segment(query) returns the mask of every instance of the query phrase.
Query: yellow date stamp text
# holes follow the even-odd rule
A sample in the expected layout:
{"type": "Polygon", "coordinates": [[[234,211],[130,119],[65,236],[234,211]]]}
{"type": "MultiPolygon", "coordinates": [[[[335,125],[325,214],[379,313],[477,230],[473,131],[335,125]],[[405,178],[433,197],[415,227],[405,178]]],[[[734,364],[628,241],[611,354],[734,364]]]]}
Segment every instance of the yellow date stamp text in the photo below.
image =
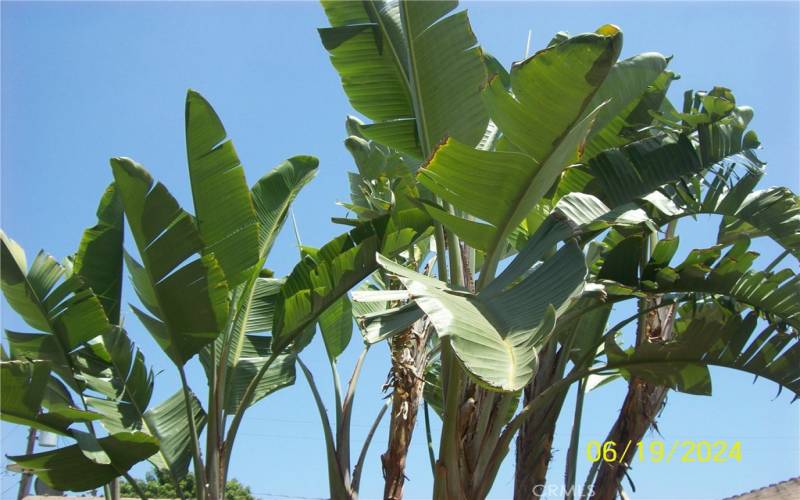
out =
{"type": "Polygon", "coordinates": [[[671,444],[658,440],[651,441],[647,443],[642,441],[634,442],[630,441],[618,443],[611,441],[602,442],[593,440],[588,442],[586,450],[586,456],[591,463],[602,461],[609,463],[620,463],[636,460],[640,462],[667,463],[678,461],[685,463],[725,463],[731,461],[741,462],[742,454],[742,447],[740,441],[729,442],[725,440],[710,441],[706,440],[674,440],[671,444]]]}

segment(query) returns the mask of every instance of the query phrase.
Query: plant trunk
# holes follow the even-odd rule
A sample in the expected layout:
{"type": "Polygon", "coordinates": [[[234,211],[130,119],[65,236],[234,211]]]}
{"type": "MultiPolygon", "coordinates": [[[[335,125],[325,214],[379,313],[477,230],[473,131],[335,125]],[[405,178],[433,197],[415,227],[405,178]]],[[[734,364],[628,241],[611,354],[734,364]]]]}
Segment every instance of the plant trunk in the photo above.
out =
{"type": "MultiPolygon", "coordinates": [[[[533,412],[519,430],[516,443],[515,483],[514,490],[514,500],[525,500],[538,499],[544,489],[547,473],[552,456],[551,452],[557,417],[563,402],[563,398],[558,398],[538,412],[533,412]]],[[[555,345],[551,343],[547,348],[543,349],[540,368],[533,381],[523,389],[523,406],[528,404],[551,385],[558,374],[556,372],[557,367],[555,345]]]]}
{"type": "MultiPolygon", "coordinates": [[[[33,475],[27,472],[23,472],[20,481],[17,498],[20,500],[28,496],[33,475]]],[[[29,430],[26,447],[25,455],[31,455],[34,451],[37,432],[35,428],[31,427],[29,430]]]]}
{"type": "MultiPolygon", "coordinates": [[[[664,405],[668,389],[662,386],[655,385],[635,377],[630,380],[627,394],[620,413],[605,442],[614,442],[617,456],[621,457],[630,442],[628,453],[618,462],[609,463],[602,461],[593,488],[592,500],[610,500],[615,498],[632,460],[635,454],[636,443],[642,440],[645,434],[651,426],[655,426],[655,419],[664,405]]],[[[674,312],[674,305],[669,305],[649,312],[640,319],[637,335],[637,345],[643,342],[663,342],[673,338],[674,312]]],[[[661,301],[659,297],[643,300],[645,308],[656,307],[661,301]]]]}
{"type": "Polygon", "coordinates": [[[208,482],[207,493],[207,500],[221,500],[220,489],[220,455],[218,447],[218,438],[214,421],[216,420],[215,415],[208,419],[206,451],[206,477],[208,482]]]}
{"type": "Polygon", "coordinates": [[[392,404],[388,445],[387,450],[381,457],[383,472],[385,480],[384,499],[398,500],[402,498],[405,479],[406,459],[416,421],[419,406],[423,397],[424,379],[424,371],[427,363],[428,353],[426,345],[432,328],[428,320],[423,319],[414,323],[411,328],[394,336],[391,341],[392,365],[388,384],[392,387],[392,404]]]}
{"type": "Polygon", "coordinates": [[[111,494],[111,500],[120,500],[121,496],[121,492],[119,478],[116,478],[109,483],[109,487],[111,494]]]}
{"type": "MultiPolygon", "coordinates": [[[[552,455],[551,451],[552,447],[555,426],[551,425],[539,432],[542,422],[536,415],[532,415],[531,419],[526,422],[520,430],[517,437],[516,450],[514,500],[527,500],[538,499],[546,483],[546,477],[552,455]]],[[[533,393],[533,388],[530,384],[525,389],[524,405],[534,398],[533,393]]]]}
{"type": "Polygon", "coordinates": [[[208,450],[209,458],[215,454],[217,455],[214,460],[209,460],[209,464],[207,466],[207,475],[208,483],[207,500],[224,500],[224,492],[226,480],[223,476],[222,464],[225,457],[218,451],[214,450],[208,450]]]}

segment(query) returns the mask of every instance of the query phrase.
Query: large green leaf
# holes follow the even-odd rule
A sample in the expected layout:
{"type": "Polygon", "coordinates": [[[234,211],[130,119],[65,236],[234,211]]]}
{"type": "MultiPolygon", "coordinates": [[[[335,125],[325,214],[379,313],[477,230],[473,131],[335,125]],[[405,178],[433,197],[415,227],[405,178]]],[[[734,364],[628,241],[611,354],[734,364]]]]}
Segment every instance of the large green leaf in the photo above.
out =
{"type": "Polygon", "coordinates": [[[375,257],[377,252],[392,254],[403,250],[423,236],[429,234],[430,220],[423,212],[411,209],[364,222],[348,233],[342,234],[322,247],[313,255],[307,255],[293,269],[282,288],[276,305],[273,329],[273,342],[282,349],[286,347],[318,320],[321,314],[343,296],[350,289],[377,269],[375,257]]]}
{"type": "MultiPolygon", "coordinates": [[[[225,363],[225,380],[223,408],[227,411],[236,411],[246,388],[270,357],[270,339],[265,337],[248,337],[247,333],[264,332],[272,330],[275,305],[283,280],[263,278],[251,274],[247,282],[239,286],[232,295],[236,303],[234,315],[230,317],[226,335],[218,337],[214,345],[201,351],[201,360],[208,374],[220,368],[211,365],[225,363]]],[[[299,192],[315,175],[318,163],[314,157],[298,156],[284,162],[259,180],[252,189],[251,193],[259,223],[257,252],[260,264],[264,263],[277,236],[288,215],[290,205],[299,192]]],[[[251,405],[275,390],[294,383],[293,359],[288,359],[288,354],[282,353],[269,367],[255,390],[251,405]]]]}
{"type": "MultiPolygon", "coordinates": [[[[275,307],[282,286],[286,280],[269,278],[257,278],[248,297],[242,297],[242,307],[234,322],[228,345],[225,379],[224,404],[225,411],[232,413],[237,410],[247,387],[256,376],[261,368],[271,358],[271,337],[251,334],[251,333],[271,331],[273,323],[275,307]]],[[[251,405],[275,391],[293,384],[295,380],[295,354],[286,349],[271,362],[255,390],[251,405]]],[[[212,351],[209,346],[201,351],[200,360],[210,380],[211,370],[215,369],[212,360],[212,351]]],[[[220,336],[215,343],[213,354],[220,356],[224,351],[224,339],[220,336]]],[[[214,362],[220,364],[218,357],[214,362]]]]}
{"type": "MultiPolygon", "coordinates": [[[[321,3],[332,27],[318,29],[324,46],[330,52],[333,65],[342,76],[345,91],[355,109],[369,118],[380,121],[411,117],[413,113],[405,71],[405,62],[399,61],[395,52],[403,48],[391,45],[387,31],[391,26],[381,25],[384,19],[374,15],[380,5],[373,3],[329,1],[321,3]]],[[[395,22],[393,29],[400,29],[395,22]]]]}
{"type": "MultiPolygon", "coordinates": [[[[520,336],[495,325],[482,311],[477,301],[467,293],[459,294],[447,288],[446,283],[414,272],[383,258],[378,258],[381,265],[388,271],[397,275],[413,296],[417,304],[428,316],[440,338],[449,338],[457,357],[468,371],[479,383],[494,390],[513,391],[525,386],[535,374],[538,362],[533,342],[534,331],[526,331],[520,336]]],[[[542,329],[547,330],[548,324],[542,329]]]]}
{"type": "Polygon", "coordinates": [[[2,252],[1,268],[2,290],[10,306],[31,326],[41,331],[53,334],[57,340],[62,351],[68,352],[82,343],[103,333],[111,326],[100,301],[80,276],[74,275],[62,280],[65,270],[56,260],[43,252],[38,253],[29,270],[24,269],[26,261],[23,249],[3,233],[0,233],[2,252]]]}
{"type": "MultiPolygon", "coordinates": [[[[270,278],[256,278],[248,296],[243,296],[241,300],[242,306],[239,310],[233,325],[233,331],[229,339],[227,366],[229,370],[237,364],[242,351],[245,334],[267,332],[271,331],[274,319],[274,312],[280,289],[285,280],[270,278]]],[[[216,343],[218,353],[222,353],[224,338],[220,337],[216,343]]],[[[205,364],[210,354],[204,351],[202,360],[205,364]]],[[[230,383],[230,379],[226,377],[226,383],[230,383]]],[[[211,365],[206,363],[206,369],[211,365]]]]}
{"type": "Polygon", "coordinates": [[[792,391],[797,399],[800,395],[800,346],[795,335],[780,332],[773,323],[762,330],[759,326],[757,312],[751,312],[743,318],[737,313],[709,314],[706,307],[701,314],[692,314],[683,330],[675,341],[663,343],[643,343],[630,352],[623,352],[610,336],[605,346],[609,366],[616,368],[626,375],[631,375],[684,392],[699,394],[711,394],[711,383],[707,367],[711,365],[725,367],[747,372],[771,380],[792,391]]]}
{"type": "MultiPolygon", "coordinates": [[[[599,197],[610,206],[615,207],[646,195],[662,186],[693,178],[702,173],[718,162],[732,159],[737,155],[746,154],[758,144],[752,132],[745,131],[753,115],[752,109],[745,107],[732,107],[725,116],[711,115],[703,110],[684,116],[700,122],[684,128],[677,136],[672,132],[657,132],[652,136],[629,143],[621,147],[606,150],[590,159],[587,166],[575,169],[561,182],[569,184],[559,188],[559,192],[582,191],[599,197]]],[[[678,123],[670,122],[672,127],[681,127],[678,123]]]]}
{"type": "Polygon", "coordinates": [[[199,258],[194,255],[204,251],[203,243],[192,216],[180,208],[163,184],[154,182],[150,175],[139,165],[127,158],[113,158],[111,163],[117,187],[121,195],[127,219],[145,266],[129,265],[137,293],[155,318],[134,307],[135,313],[174,363],[180,366],[217,337],[227,313],[227,288],[222,270],[212,254],[206,254],[199,258]]]}
{"type": "MultiPolygon", "coordinates": [[[[53,487],[80,491],[96,487],[106,483],[157,451],[158,441],[141,433],[122,432],[97,440],[90,434],[69,427],[76,422],[85,422],[102,418],[101,414],[80,410],[62,403],[47,401],[52,390],[49,363],[42,361],[29,362],[17,361],[0,362],[2,370],[2,401],[0,407],[4,420],[72,437],[77,440],[78,444],[49,452],[30,455],[9,457],[24,469],[32,472],[53,487]],[[42,412],[42,405],[48,406],[48,412],[42,412]]],[[[64,402],[70,400],[66,390],[64,402]]]]}
{"type": "Polygon", "coordinates": [[[634,205],[622,206],[612,210],[594,196],[578,193],[570,193],[562,198],[539,225],[520,250],[518,254],[494,280],[489,283],[481,292],[485,297],[498,293],[517,280],[535,264],[549,254],[562,241],[573,238],[583,241],[609,228],[615,228],[640,233],[643,227],[653,231],[657,229],[644,211],[634,205]]]}
{"type": "Polygon", "coordinates": [[[603,150],[621,146],[631,141],[632,132],[650,125],[653,121],[650,111],[657,112],[675,75],[665,70],[668,61],[662,54],[647,52],[617,62],[612,68],[603,84],[594,97],[590,107],[608,101],[597,120],[596,125],[586,142],[583,159],[588,160],[603,150]]]}
{"type": "MultiPolygon", "coordinates": [[[[171,474],[176,480],[182,478],[187,474],[192,455],[190,431],[185,406],[185,398],[182,390],[178,390],[175,394],[160,404],[142,413],[132,406],[122,406],[110,400],[90,397],[86,400],[93,410],[103,415],[101,422],[110,433],[115,433],[134,430],[143,432],[158,439],[158,453],[147,458],[154,466],[171,474]]],[[[206,422],[206,414],[196,396],[192,395],[192,408],[197,431],[201,432],[206,422]]]]}
{"type": "Polygon", "coordinates": [[[52,371],[60,376],[63,381],[76,390],[79,390],[79,386],[70,367],[66,356],[54,335],[34,333],[24,333],[5,330],[9,348],[9,354],[12,359],[25,360],[42,360],[50,362],[52,371]]]}
{"type": "MultiPolygon", "coordinates": [[[[146,366],[143,354],[134,346],[123,329],[115,327],[102,336],[102,342],[95,344],[93,349],[84,349],[76,355],[82,361],[81,365],[86,367],[76,376],[84,381],[87,387],[99,395],[105,396],[107,402],[115,406],[123,426],[120,430],[139,429],[137,424],[149,405],[152,395],[154,383],[154,373],[146,366]]],[[[93,396],[92,401],[100,399],[93,396]]]]}
{"type": "Polygon", "coordinates": [[[445,283],[407,269],[381,256],[377,257],[381,266],[399,278],[417,304],[427,315],[441,338],[448,337],[456,355],[467,371],[481,384],[493,390],[514,391],[521,389],[532,379],[537,367],[537,350],[546,340],[554,327],[558,311],[568,306],[571,299],[582,290],[586,271],[583,255],[575,243],[566,245],[552,257],[544,262],[514,287],[488,297],[450,289],[445,283]]]}
{"type": "Polygon", "coordinates": [[[249,302],[250,304],[246,317],[242,318],[245,328],[245,333],[252,333],[269,332],[273,326],[275,304],[282,285],[284,284],[285,280],[272,278],[258,278],[255,283],[252,297],[249,302]]]}
{"type": "Polygon", "coordinates": [[[602,306],[602,300],[594,297],[583,297],[570,308],[570,316],[574,319],[557,324],[555,333],[566,350],[571,361],[577,365],[584,363],[592,364],[596,348],[602,337],[612,310],[612,304],[602,306]],[[575,317],[571,315],[578,311],[584,311],[575,317]]]}
{"type": "Polygon", "coordinates": [[[434,193],[457,208],[490,224],[483,224],[454,217],[437,208],[428,207],[429,213],[447,227],[464,238],[471,245],[490,254],[500,251],[505,247],[505,240],[528,215],[547,192],[567,165],[576,157],[579,145],[590,129],[595,115],[591,114],[563,134],[558,143],[541,164],[523,153],[480,151],[449,140],[436,150],[431,159],[419,172],[418,180],[434,193]]]}
{"type": "Polygon", "coordinates": [[[158,448],[157,439],[140,432],[121,432],[97,440],[101,452],[109,457],[111,464],[100,464],[88,458],[77,444],[51,451],[23,456],[10,456],[9,459],[15,462],[24,469],[32,472],[49,486],[60,490],[85,491],[100,487],[129,470],[132,466],[157,452],[158,448]]]}
{"type": "MultiPolygon", "coordinates": [[[[83,368],[78,376],[97,395],[85,396],[86,401],[92,409],[102,416],[101,423],[111,433],[131,431],[142,431],[159,439],[159,453],[151,457],[150,461],[159,468],[170,472],[176,480],[186,475],[191,454],[190,432],[186,418],[185,403],[183,392],[179,390],[174,396],[158,406],[148,410],[152,395],[154,379],[153,372],[146,366],[142,353],[138,351],[122,329],[115,328],[102,336],[102,342],[93,344],[91,349],[83,349],[75,355],[83,368]]],[[[205,423],[205,414],[195,396],[193,402],[196,425],[199,433],[205,423]]]]}
{"type": "Polygon", "coordinates": [[[341,353],[345,350],[351,339],[353,324],[352,306],[350,301],[345,294],[335,302],[320,315],[319,322],[320,331],[328,356],[331,361],[335,361],[341,353]]]}
{"type": "MultiPolygon", "coordinates": [[[[245,390],[262,367],[272,355],[271,346],[272,341],[271,337],[258,335],[247,335],[242,339],[240,352],[236,363],[228,373],[228,386],[226,393],[225,410],[229,413],[234,413],[241,404],[245,390]]],[[[280,389],[295,384],[295,367],[296,355],[292,352],[284,351],[271,363],[256,387],[253,398],[250,403],[251,406],[263,398],[280,389]]]]}
{"type": "Polygon", "coordinates": [[[510,74],[512,94],[506,90],[499,79],[495,79],[483,93],[493,121],[520,152],[480,151],[460,144],[452,140],[437,148],[430,160],[418,174],[419,181],[438,196],[460,210],[488,224],[457,217],[435,207],[428,208],[431,215],[474,247],[487,252],[490,263],[497,262],[505,250],[506,240],[528,216],[560,176],[563,170],[579,158],[581,148],[604,102],[592,108],[586,107],[603,83],[618,55],[622,36],[616,28],[605,25],[598,33],[576,36],[539,52],[524,62],[514,66],[510,74]]]}
{"type": "Polygon", "coordinates": [[[50,371],[50,363],[43,361],[3,361],[0,365],[2,372],[0,379],[2,386],[0,393],[0,415],[3,420],[39,429],[64,435],[68,435],[68,429],[74,422],[84,422],[98,419],[100,415],[85,411],[63,404],[57,405],[47,404],[48,384],[51,380],[50,371]],[[46,404],[50,407],[48,412],[42,412],[42,406],[46,404]]]}
{"type": "MultiPolygon", "coordinates": [[[[164,470],[168,469],[176,478],[182,478],[187,474],[192,455],[191,431],[187,422],[185,398],[181,390],[162,403],[146,412],[143,419],[143,429],[159,440],[159,453],[150,457],[150,461],[158,468],[164,470]]],[[[206,421],[206,415],[197,397],[192,394],[192,412],[197,432],[201,433],[206,421]]]]}
{"type": "MultiPolygon", "coordinates": [[[[622,44],[622,33],[613,25],[605,25],[595,32],[575,36],[540,51],[524,61],[513,66],[511,72],[511,93],[506,91],[500,79],[495,78],[484,91],[483,95],[492,119],[508,139],[518,148],[542,164],[553,154],[568,130],[572,129],[585,114],[592,99],[607,77],[619,54],[622,44]]],[[[577,146],[571,153],[575,159],[578,155],[577,146]]]]}
{"type": "Polygon", "coordinates": [[[677,140],[665,135],[640,140],[619,148],[604,151],[593,158],[589,163],[589,170],[599,184],[598,191],[591,193],[599,196],[612,207],[626,203],[651,192],[663,185],[701,172],[704,167],[697,152],[689,139],[685,136],[679,136],[677,140]]]}
{"type": "Polygon", "coordinates": [[[724,216],[718,232],[718,243],[730,243],[743,236],[753,238],[767,235],[795,256],[800,259],[800,200],[789,188],[775,187],[759,190],[754,189],[764,173],[762,169],[750,169],[733,183],[732,178],[733,168],[714,175],[708,183],[697,183],[675,186],[671,189],[656,191],[643,197],[643,205],[652,207],[653,217],[662,225],[674,219],[702,214],[715,214],[724,216]]]}
{"type": "Polygon", "coordinates": [[[252,197],[259,223],[258,245],[260,258],[265,260],[289,212],[289,207],[299,192],[316,174],[319,162],[316,158],[308,156],[295,156],[282,163],[256,182],[252,189],[252,197]]]}
{"type": "Polygon", "coordinates": [[[120,324],[120,317],[123,255],[124,222],[122,204],[115,186],[111,184],[106,190],[99,204],[97,211],[98,220],[96,225],[84,231],[80,244],[74,260],[73,273],[81,276],[101,302],[111,324],[120,324]]]}
{"type": "Polygon", "coordinates": [[[465,12],[452,13],[458,3],[454,1],[403,2],[323,0],[322,4],[332,27],[319,29],[323,45],[331,53],[331,61],[341,77],[343,86],[353,107],[375,123],[363,126],[363,133],[366,137],[418,158],[426,156],[437,142],[448,136],[470,145],[477,144],[486,128],[488,117],[480,99],[480,89],[488,76],[483,58],[465,12]]]}
{"type": "MultiPolygon", "coordinates": [[[[796,275],[790,268],[774,272],[756,271],[751,269],[752,262],[759,256],[756,252],[748,251],[750,239],[740,238],[723,256],[722,251],[726,245],[718,245],[705,249],[692,250],[682,263],[670,268],[667,263],[674,252],[655,252],[639,279],[639,284],[629,283],[623,287],[616,287],[612,282],[608,292],[613,294],[642,293],[672,293],[705,294],[726,296],[737,301],[740,305],[750,307],[771,317],[776,317],[796,328],[800,328],[800,275],[796,275]]],[[[619,282],[619,276],[605,275],[619,282]]]]}
{"type": "Polygon", "coordinates": [[[214,255],[226,276],[229,288],[233,288],[246,279],[259,260],[258,246],[259,236],[259,225],[246,181],[244,171],[231,141],[227,139],[227,135],[221,120],[206,99],[193,90],[189,90],[186,99],[186,144],[190,178],[198,229],[205,246],[203,251],[214,255]]]}
{"type": "Polygon", "coordinates": [[[37,255],[32,267],[30,277],[26,277],[27,268],[25,252],[16,242],[0,232],[2,240],[2,261],[0,270],[2,274],[2,290],[6,299],[11,307],[31,326],[39,330],[52,333],[47,312],[42,305],[42,300],[52,288],[64,272],[55,260],[41,253],[37,255]]]}

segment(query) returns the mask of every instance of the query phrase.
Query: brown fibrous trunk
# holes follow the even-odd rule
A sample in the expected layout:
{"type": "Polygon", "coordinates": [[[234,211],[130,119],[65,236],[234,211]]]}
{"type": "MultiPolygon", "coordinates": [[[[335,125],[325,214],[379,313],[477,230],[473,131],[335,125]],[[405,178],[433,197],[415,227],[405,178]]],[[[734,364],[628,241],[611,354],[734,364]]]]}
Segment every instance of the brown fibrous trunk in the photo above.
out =
{"type": "Polygon", "coordinates": [[[423,319],[414,323],[409,329],[394,336],[391,340],[392,366],[386,388],[391,388],[392,408],[388,445],[387,450],[381,457],[383,472],[385,480],[384,499],[397,500],[401,499],[406,478],[405,473],[407,455],[411,441],[419,407],[423,396],[424,382],[424,374],[428,355],[426,347],[427,339],[431,332],[431,327],[427,320],[423,319]]]}
{"type": "MultiPolygon", "coordinates": [[[[558,413],[563,402],[563,398],[558,398],[540,410],[532,413],[519,430],[516,441],[516,456],[515,471],[514,500],[534,500],[539,498],[545,484],[547,473],[552,456],[552,447],[557,417],[553,412],[558,413]]],[[[540,368],[535,378],[523,389],[523,407],[529,403],[550,386],[557,375],[556,370],[555,353],[549,349],[542,349],[543,354],[550,350],[550,355],[542,355],[540,368]]]]}
{"type": "MultiPolygon", "coordinates": [[[[607,437],[606,442],[613,442],[619,460],[614,462],[601,462],[590,497],[593,500],[611,500],[616,497],[636,450],[637,443],[642,440],[651,426],[655,426],[655,420],[664,405],[668,389],[634,377],[629,383],[628,391],[619,415],[607,437]]],[[[637,334],[637,344],[644,342],[663,342],[673,338],[674,312],[674,304],[651,311],[644,316],[637,334]]],[[[657,306],[660,302],[660,298],[656,297],[645,301],[645,308],[657,306]]]]}

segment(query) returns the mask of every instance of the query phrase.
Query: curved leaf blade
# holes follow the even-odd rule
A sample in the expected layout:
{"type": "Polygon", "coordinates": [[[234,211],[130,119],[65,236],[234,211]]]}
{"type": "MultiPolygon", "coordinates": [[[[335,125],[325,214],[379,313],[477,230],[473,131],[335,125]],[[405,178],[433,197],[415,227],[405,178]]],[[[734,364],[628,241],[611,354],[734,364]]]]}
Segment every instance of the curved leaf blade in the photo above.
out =
{"type": "Polygon", "coordinates": [[[207,100],[195,91],[189,90],[186,97],[185,114],[186,142],[189,172],[199,235],[205,244],[203,252],[214,254],[222,269],[231,288],[246,280],[251,268],[259,262],[258,245],[259,225],[246,181],[243,167],[219,117],[207,100]]]}
{"type": "Polygon", "coordinates": [[[319,162],[316,158],[308,156],[296,156],[285,161],[259,180],[253,187],[251,192],[256,213],[259,221],[258,244],[260,258],[265,259],[288,215],[289,207],[300,191],[316,174],[319,162]]]}
{"type": "Polygon", "coordinates": [[[213,255],[194,256],[203,251],[203,243],[192,217],[180,208],[163,184],[155,183],[150,175],[139,165],[127,158],[113,158],[111,163],[117,187],[120,192],[128,222],[144,263],[144,273],[139,273],[140,288],[146,290],[145,303],[153,301],[150,305],[156,308],[157,318],[150,317],[140,311],[137,314],[162,348],[174,363],[182,365],[202,348],[216,338],[227,314],[227,288],[222,270],[213,255]]]}
{"type": "Polygon", "coordinates": [[[81,276],[99,299],[111,324],[120,324],[120,318],[123,256],[124,222],[123,209],[116,187],[112,184],[106,190],[97,208],[97,224],[84,231],[73,265],[73,273],[81,276]]]}
{"type": "Polygon", "coordinates": [[[77,444],[51,451],[23,456],[11,456],[8,458],[37,475],[40,479],[53,488],[72,491],[85,491],[102,486],[131,468],[132,466],[154,454],[158,449],[157,441],[152,437],[140,432],[133,433],[117,433],[97,440],[101,448],[111,459],[112,464],[99,464],[86,457],[77,444]]]}

